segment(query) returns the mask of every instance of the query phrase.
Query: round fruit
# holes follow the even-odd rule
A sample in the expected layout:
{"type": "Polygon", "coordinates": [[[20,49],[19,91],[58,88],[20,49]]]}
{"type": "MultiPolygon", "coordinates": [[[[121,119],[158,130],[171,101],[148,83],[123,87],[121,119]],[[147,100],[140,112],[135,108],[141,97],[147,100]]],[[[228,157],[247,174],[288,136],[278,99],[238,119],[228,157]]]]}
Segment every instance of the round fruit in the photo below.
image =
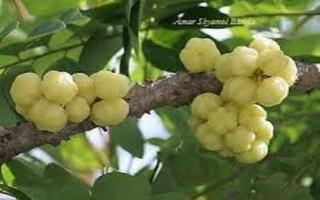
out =
{"type": "Polygon", "coordinates": [[[97,125],[103,126],[116,125],[122,122],[127,116],[129,112],[129,106],[127,102],[120,98],[116,99],[110,100],[105,99],[93,104],[91,112],[91,118],[93,122],[97,125]]]}
{"type": "Polygon", "coordinates": [[[66,126],[68,118],[66,112],[63,108],[63,107],[56,103],[50,101],[44,98],[42,98],[36,102],[30,109],[28,113],[28,115],[32,121],[34,121],[38,129],[41,130],[53,132],[57,132],[64,128],[66,126]]]}
{"type": "Polygon", "coordinates": [[[235,102],[239,104],[245,104],[252,103],[254,99],[254,97],[256,86],[255,82],[248,78],[242,77],[238,77],[230,79],[226,82],[221,93],[221,96],[227,100],[230,100],[235,102]]]}
{"type": "Polygon", "coordinates": [[[253,163],[257,162],[261,160],[267,155],[268,151],[268,147],[266,143],[262,141],[257,140],[255,141],[254,141],[250,150],[248,151],[242,152],[236,155],[236,159],[241,162],[246,163],[253,163]]]}
{"type": "Polygon", "coordinates": [[[188,119],[187,124],[188,122],[188,124],[194,132],[201,124],[206,123],[204,122],[206,121],[201,118],[197,116],[192,114],[188,119]]]}
{"type": "Polygon", "coordinates": [[[21,115],[28,121],[30,121],[29,117],[28,116],[28,112],[29,108],[24,106],[19,106],[21,105],[17,104],[15,106],[16,111],[21,115]]]}
{"type": "Polygon", "coordinates": [[[74,98],[78,93],[78,88],[71,75],[65,72],[51,71],[49,71],[49,72],[45,74],[41,85],[41,89],[46,98],[50,100],[58,103],[62,105],[66,104],[74,98]]]}
{"type": "Polygon", "coordinates": [[[87,102],[83,97],[77,96],[71,101],[67,104],[66,105],[65,109],[68,115],[68,117],[69,121],[77,123],[84,121],[90,114],[90,108],[87,102]]]}
{"type": "Polygon", "coordinates": [[[208,122],[207,122],[212,131],[220,135],[225,134],[235,128],[237,124],[237,116],[236,112],[229,110],[228,109],[224,107],[220,107],[215,111],[210,114],[208,118],[208,122]]]}
{"type": "Polygon", "coordinates": [[[280,46],[276,42],[272,40],[261,36],[257,36],[250,44],[249,47],[252,48],[256,49],[259,53],[262,53],[263,51],[270,50],[280,50],[280,46]]]}
{"type": "Polygon", "coordinates": [[[278,77],[269,77],[271,78],[264,79],[258,86],[256,92],[256,102],[257,102],[265,106],[272,106],[277,105],[281,103],[283,99],[287,97],[289,91],[289,87],[288,85],[282,78],[278,77]]]}
{"type": "Polygon", "coordinates": [[[259,56],[258,63],[260,69],[262,69],[264,74],[270,76],[278,76],[282,78],[286,81],[289,86],[293,85],[296,79],[297,73],[297,68],[295,62],[289,57],[284,55],[282,51],[278,50],[273,50],[271,51],[265,51],[259,56]]]}
{"type": "Polygon", "coordinates": [[[31,105],[38,100],[41,96],[41,92],[40,88],[41,84],[41,80],[39,76],[37,74],[28,72],[28,73],[21,74],[17,76],[12,85],[10,90],[10,94],[12,98],[13,101],[17,104],[21,106],[29,106],[31,105]]]}
{"type": "Polygon", "coordinates": [[[223,147],[223,137],[213,132],[207,124],[201,124],[197,130],[196,135],[199,141],[203,147],[207,149],[212,151],[216,151],[222,149],[223,147]]]}
{"type": "Polygon", "coordinates": [[[227,146],[235,153],[237,153],[250,150],[251,146],[251,144],[255,139],[255,134],[251,131],[243,126],[237,126],[234,131],[230,132],[225,135],[225,140],[226,146],[227,146]]]}
{"type": "Polygon", "coordinates": [[[228,64],[230,59],[232,58],[232,54],[231,53],[227,53],[220,56],[219,60],[216,65],[215,70],[216,77],[217,77],[219,81],[223,82],[223,83],[230,79],[232,77],[231,66],[228,64]]]}
{"type": "Polygon", "coordinates": [[[127,93],[129,89],[129,81],[127,77],[123,75],[114,73],[107,71],[103,70],[99,72],[93,75],[92,74],[92,78],[94,83],[95,92],[97,96],[103,99],[113,99],[120,98],[124,97],[127,93]]]}
{"type": "Polygon", "coordinates": [[[228,63],[224,63],[230,66],[230,70],[232,71],[228,72],[234,76],[250,77],[256,70],[257,68],[257,62],[258,54],[256,50],[244,46],[240,46],[235,48],[228,60],[228,63]]]}
{"type": "Polygon", "coordinates": [[[180,59],[184,65],[190,72],[194,72],[195,73],[200,72],[209,71],[214,69],[216,63],[221,55],[215,44],[212,40],[205,38],[192,38],[187,42],[185,47],[180,53],[180,59]]]}
{"type": "Polygon", "coordinates": [[[246,126],[248,126],[251,122],[252,120],[259,119],[266,119],[267,115],[266,111],[260,106],[256,104],[245,105],[240,111],[239,116],[239,124],[246,126]]]}
{"type": "Polygon", "coordinates": [[[260,118],[253,120],[251,120],[248,127],[254,132],[255,132],[257,139],[267,142],[273,137],[273,132],[274,128],[271,122],[268,121],[260,118]]]}
{"type": "Polygon", "coordinates": [[[81,73],[75,73],[77,74],[73,74],[72,76],[79,89],[79,96],[80,96],[84,97],[90,106],[94,101],[96,97],[94,89],[94,85],[93,81],[88,75],[81,73]]]}
{"type": "Polygon", "coordinates": [[[191,109],[192,113],[204,119],[208,118],[209,114],[218,108],[222,105],[222,98],[217,95],[213,93],[211,93],[207,92],[209,93],[204,93],[197,96],[193,101],[191,105],[191,109]]]}

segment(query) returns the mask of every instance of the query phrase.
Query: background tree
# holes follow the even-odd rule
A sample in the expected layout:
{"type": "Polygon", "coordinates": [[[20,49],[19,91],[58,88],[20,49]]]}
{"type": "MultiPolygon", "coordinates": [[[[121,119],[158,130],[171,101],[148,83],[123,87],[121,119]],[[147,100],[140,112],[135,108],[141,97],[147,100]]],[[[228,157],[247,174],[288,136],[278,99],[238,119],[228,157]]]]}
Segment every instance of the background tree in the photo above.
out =
{"type": "Polygon", "coordinates": [[[58,200],[83,199],[98,200],[102,199],[125,200],[129,199],[178,200],[195,199],[199,200],[224,199],[320,199],[320,145],[318,119],[320,115],[320,93],[316,90],[320,80],[320,74],[316,64],[320,62],[319,19],[319,6],[315,0],[248,1],[162,0],[68,0],[60,1],[48,0],[44,2],[33,0],[1,0],[0,5],[0,157],[1,167],[0,188],[6,199],[58,200]],[[286,54],[294,58],[298,65],[299,75],[290,95],[281,105],[268,110],[269,118],[275,126],[275,136],[271,143],[268,158],[256,164],[246,165],[219,156],[201,148],[186,123],[190,110],[188,105],[195,96],[208,91],[219,93],[222,86],[211,73],[188,74],[178,57],[179,52],[191,37],[204,37],[213,39],[222,53],[230,52],[237,45],[247,45],[257,32],[276,39],[286,54]],[[58,134],[42,133],[15,112],[9,91],[12,82],[17,75],[31,70],[41,75],[50,70],[66,71],[70,73],[81,72],[91,74],[102,69],[113,70],[129,76],[137,85],[133,86],[126,98],[130,105],[130,117],[121,125],[109,128],[94,126],[89,120],[79,124],[70,124],[58,134]],[[186,20],[199,18],[223,20],[227,23],[194,25],[185,24],[186,20]],[[155,155],[155,146],[158,151],[155,155]]]}

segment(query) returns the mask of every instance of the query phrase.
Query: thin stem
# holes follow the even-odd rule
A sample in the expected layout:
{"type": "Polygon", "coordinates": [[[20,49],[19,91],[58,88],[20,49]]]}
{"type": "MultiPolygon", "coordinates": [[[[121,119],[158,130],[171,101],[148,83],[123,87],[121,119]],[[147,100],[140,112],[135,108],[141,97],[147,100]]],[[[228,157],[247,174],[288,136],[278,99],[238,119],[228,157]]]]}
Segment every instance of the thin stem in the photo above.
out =
{"type": "Polygon", "coordinates": [[[9,67],[22,63],[37,59],[38,59],[45,56],[56,53],[61,51],[65,51],[82,46],[85,43],[81,42],[79,43],[67,46],[53,50],[38,55],[32,56],[25,58],[19,60],[9,64],[0,66],[0,69],[8,68],[9,67]]]}
{"type": "MultiPolygon", "coordinates": [[[[0,69],[5,69],[12,66],[22,63],[27,62],[29,61],[38,59],[42,57],[56,53],[63,51],[68,51],[68,50],[83,46],[84,45],[85,45],[87,41],[81,41],[81,42],[74,44],[66,46],[52,50],[46,52],[38,55],[32,56],[25,58],[19,60],[5,65],[0,66],[0,69]]],[[[115,35],[104,37],[100,38],[102,39],[111,38],[121,35],[119,34],[115,34],[115,35]]]]}
{"type": "Polygon", "coordinates": [[[239,177],[244,174],[244,171],[250,169],[248,168],[241,167],[241,168],[236,171],[236,172],[229,176],[225,178],[218,182],[212,182],[206,185],[204,189],[201,191],[195,194],[192,198],[193,199],[197,199],[199,197],[204,195],[210,191],[213,191],[223,185],[239,177]]]}
{"type": "Polygon", "coordinates": [[[320,11],[307,11],[303,12],[291,12],[285,13],[281,12],[275,13],[267,13],[253,14],[249,14],[236,16],[232,16],[232,17],[237,18],[252,18],[269,17],[286,16],[311,16],[320,15],[320,11]]]}

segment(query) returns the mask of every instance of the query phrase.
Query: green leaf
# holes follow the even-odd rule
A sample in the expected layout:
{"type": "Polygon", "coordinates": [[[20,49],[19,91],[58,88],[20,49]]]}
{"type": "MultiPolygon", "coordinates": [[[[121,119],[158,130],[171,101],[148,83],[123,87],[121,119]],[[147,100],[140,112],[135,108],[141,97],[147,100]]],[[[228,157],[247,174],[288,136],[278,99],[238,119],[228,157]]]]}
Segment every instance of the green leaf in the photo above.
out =
{"type": "Polygon", "coordinates": [[[197,149],[193,149],[193,151],[185,152],[180,151],[179,153],[172,155],[167,156],[163,161],[161,169],[153,185],[154,192],[161,193],[171,191],[175,191],[183,188],[196,186],[214,180],[216,175],[214,170],[214,166],[218,164],[215,160],[207,158],[197,152],[197,149]]]}
{"type": "Polygon", "coordinates": [[[89,198],[89,190],[88,186],[83,183],[78,179],[61,167],[55,164],[50,164],[46,166],[45,171],[43,175],[43,179],[48,183],[47,194],[48,195],[47,199],[50,200],[50,199],[55,200],[57,199],[62,200],[68,200],[72,199],[83,200],[88,200],[89,198]]]}
{"type": "Polygon", "coordinates": [[[16,56],[20,53],[26,50],[31,49],[36,47],[45,46],[47,45],[51,37],[51,35],[50,35],[42,37],[33,39],[32,39],[28,41],[19,42],[8,45],[0,49],[0,54],[5,55],[9,55],[16,56]]]}
{"type": "Polygon", "coordinates": [[[315,178],[313,181],[312,185],[310,187],[310,193],[314,199],[320,199],[320,183],[319,178],[315,178]]]}
{"type": "Polygon", "coordinates": [[[181,193],[171,192],[167,193],[165,193],[157,195],[152,199],[154,200],[189,200],[190,198],[185,195],[181,193]]]}
{"type": "Polygon", "coordinates": [[[145,40],[142,45],[144,56],[145,54],[146,59],[150,62],[155,66],[163,70],[171,72],[185,71],[185,69],[182,63],[179,58],[179,54],[175,50],[167,48],[153,42],[153,41],[149,40],[145,40]]]}
{"type": "Polygon", "coordinates": [[[176,108],[170,107],[163,107],[156,109],[157,114],[160,116],[166,128],[172,133],[178,135],[180,135],[183,150],[189,151],[189,149],[195,150],[193,149],[198,146],[198,143],[196,137],[195,137],[193,132],[187,123],[188,118],[190,114],[189,108],[186,106],[183,107],[176,108]]]}
{"type": "Polygon", "coordinates": [[[121,58],[120,63],[120,73],[127,75],[128,75],[129,71],[129,63],[131,55],[132,45],[132,34],[131,36],[130,31],[126,26],[123,31],[123,34],[122,39],[124,48],[124,52],[121,58]]]}
{"type": "Polygon", "coordinates": [[[78,63],[74,60],[69,58],[63,57],[65,58],[60,59],[53,64],[47,68],[45,72],[47,72],[51,70],[63,71],[67,72],[71,74],[76,73],[81,71],[81,70],[78,63]]]}
{"type": "Polygon", "coordinates": [[[92,192],[92,196],[90,200],[104,200],[108,199],[117,200],[125,200],[129,199],[136,200],[150,200],[151,187],[148,182],[144,179],[138,176],[132,176],[125,174],[117,172],[113,172],[102,176],[96,181],[93,187],[92,192]]]}
{"type": "Polygon", "coordinates": [[[120,49],[122,45],[122,41],[120,36],[111,36],[105,35],[101,37],[95,36],[91,37],[87,43],[85,44],[79,60],[79,63],[81,67],[82,72],[87,74],[91,74],[100,70],[103,69],[108,62],[116,52],[120,49]]]}
{"type": "Polygon", "coordinates": [[[301,55],[299,56],[293,56],[292,58],[296,61],[303,62],[301,63],[309,64],[320,63],[320,54],[319,56],[305,55],[301,55]]]}
{"type": "Polygon", "coordinates": [[[19,22],[14,22],[10,24],[3,28],[0,32],[0,42],[10,33],[14,30],[19,26],[19,22]]]}
{"type": "Polygon", "coordinates": [[[42,175],[38,175],[29,167],[25,164],[18,160],[14,159],[6,163],[15,178],[13,183],[13,187],[18,189],[26,194],[33,200],[68,200],[72,199],[83,200],[89,200],[89,191],[88,187],[84,184],[77,178],[72,175],[61,167],[55,164],[50,164],[46,166],[42,175]]]}
{"type": "MultiPolygon", "coordinates": [[[[184,11],[185,10],[196,6],[200,3],[205,1],[203,0],[178,0],[174,1],[160,0],[153,0],[150,2],[147,0],[146,5],[144,11],[144,19],[147,20],[151,18],[152,16],[155,20],[155,24],[159,23],[161,20],[172,16],[184,11]]],[[[151,23],[150,26],[152,27],[154,24],[151,23]]]]}
{"type": "Polygon", "coordinates": [[[29,33],[29,37],[38,37],[42,36],[47,35],[58,32],[66,28],[66,24],[62,21],[58,20],[54,21],[50,21],[44,22],[39,25],[35,28],[29,33]]]}
{"type": "Polygon", "coordinates": [[[72,169],[78,171],[93,171],[101,168],[107,165],[107,158],[105,152],[102,150],[100,151],[91,146],[87,140],[85,134],[79,134],[74,136],[69,140],[64,142],[60,145],[58,147],[54,147],[50,145],[43,146],[41,149],[43,150],[51,156],[56,160],[62,163],[72,169]]]}
{"type": "Polygon", "coordinates": [[[66,24],[76,23],[76,22],[86,19],[81,13],[79,9],[70,9],[61,14],[60,19],[66,24]]]}
{"type": "Polygon", "coordinates": [[[282,50],[287,54],[290,56],[300,56],[304,55],[313,56],[320,56],[320,42],[318,39],[320,36],[319,34],[314,34],[310,35],[306,35],[288,38],[282,38],[276,41],[280,44],[282,50]]]}
{"type": "Polygon", "coordinates": [[[81,12],[82,14],[87,16],[94,20],[110,24],[120,24],[124,23],[125,19],[126,3],[126,1],[116,1],[116,2],[103,5],[99,7],[92,8],[87,10],[82,10],[81,12]]]}
{"type": "Polygon", "coordinates": [[[137,121],[135,118],[129,117],[124,121],[120,125],[111,127],[111,138],[114,144],[119,145],[129,152],[134,156],[141,158],[143,155],[144,144],[144,140],[140,131],[137,125],[137,121]]]}

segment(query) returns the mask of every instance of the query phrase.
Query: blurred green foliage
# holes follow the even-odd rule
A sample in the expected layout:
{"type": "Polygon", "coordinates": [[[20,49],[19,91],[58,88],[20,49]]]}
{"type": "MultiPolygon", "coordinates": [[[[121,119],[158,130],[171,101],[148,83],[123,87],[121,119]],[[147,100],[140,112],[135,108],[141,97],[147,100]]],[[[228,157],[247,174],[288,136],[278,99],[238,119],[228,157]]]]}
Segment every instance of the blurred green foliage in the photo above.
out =
{"type": "MultiPolygon", "coordinates": [[[[50,164],[29,152],[4,164],[1,168],[0,186],[1,192],[17,199],[48,200],[52,199],[67,200],[80,199],[149,200],[215,200],[234,199],[245,200],[249,199],[264,200],[272,199],[293,200],[320,199],[320,128],[318,120],[320,116],[320,91],[315,91],[308,93],[292,92],[284,103],[274,108],[268,109],[269,117],[275,127],[275,136],[270,145],[270,153],[266,159],[254,165],[243,165],[201,148],[186,123],[187,117],[190,113],[188,106],[177,108],[162,107],[156,110],[162,124],[170,134],[168,140],[155,137],[145,140],[139,126],[139,120],[130,118],[120,125],[110,129],[108,134],[101,130],[100,138],[102,146],[98,147],[90,141],[85,134],[78,135],[56,147],[44,146],[38,149],[58,164],[50,164]],[[144,147],[148,143],[159,147],[156,169],[150,169],[149,164],[134,175],[117,172],[119,168],[119,155],[116,149],[120,146],[136,158],[141,158],[146,153],[144,147]]],[[[206,37],[215,41],[221,52],[229,52],[236,46],[248,44],[254,34],[263,33],[277,40],[286,54],[307,63],[320,62],[319,17],[312,15],[307,17],[303,15],[291,16],[285,14],[293,12],[308,13],[319,11],[317,0],[247,0],[175,0],[68,0],[60,1],[50,0],[44,1],[30,0],[20,1],[0,0],[0,128],[25,122],[16,112],[7,91],[13,80],[18,74],[28,71],[34,71],[40,75],[49,70],[59,70],[91,74],[101,69],[111,69],[129,75],[132,80],[138,82],[156,79],[170,72],[185,71],[178,57],[178,53],[190,37],[206,37]],[[197,27],[177,27],[172,25],[172,20],[181,19],[181,13],[186,17],[199,17],[229,19],[234,16],[241,17],[241,26],[212,26],[209,32],[197,27]],[[23,2],[28,13],[27,17],[22,15],[13,2],[23,2]],[[275,14],[271,17],[263,17],[262,14],[275,14]],[[226,31],[217,36],[218,29],[226,31]]]]}

